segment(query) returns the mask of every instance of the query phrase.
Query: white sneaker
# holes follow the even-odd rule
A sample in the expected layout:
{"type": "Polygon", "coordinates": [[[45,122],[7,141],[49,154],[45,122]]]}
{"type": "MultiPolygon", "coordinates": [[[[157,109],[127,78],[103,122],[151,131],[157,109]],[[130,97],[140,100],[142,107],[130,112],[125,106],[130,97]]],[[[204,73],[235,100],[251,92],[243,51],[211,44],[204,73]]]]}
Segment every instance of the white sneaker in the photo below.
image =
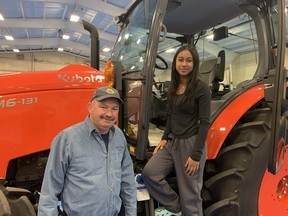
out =
{"type": "Polygon", "coordinates": [[[155,216],[182,216],[182,215],[181,211],[177,213],[174,213],[169,211],[163,207],[158,207],[160,208],[155,209],[155,216]]]}

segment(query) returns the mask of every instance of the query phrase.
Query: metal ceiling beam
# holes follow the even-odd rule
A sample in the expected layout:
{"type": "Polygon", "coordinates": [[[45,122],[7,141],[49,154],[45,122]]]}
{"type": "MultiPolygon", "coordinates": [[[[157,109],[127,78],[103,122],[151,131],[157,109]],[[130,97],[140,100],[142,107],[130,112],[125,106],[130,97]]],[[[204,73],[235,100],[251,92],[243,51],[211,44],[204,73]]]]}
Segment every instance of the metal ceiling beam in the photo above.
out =
{"type": "Polygon", "coordinates": [[[13,46],[18,47],[16,46],[20,47],[26,44],[28,44],[31,46],[39,46],[43,47],[47,46],[51,46],[53,45],[57,47],[69,48],[70,47],[74,49],[82,50],[86,52],[90,53],[90,46],[88,45],[84,45],[79,43],[75,43],[71,41],[57,38],[43,38],[37,39],[39,38],[34,38],[32,39],[18,39],[14,41],[0,40],[2,46],[8,46],[12,48],[14,48],[13,46]]]}
{"type": "MultiPolygon", "coordinates": [[[[123,8],[123,9],[119,7],[109,3],[103,2],[105,1],[82,0],[76,1],[58,0],[49,0],[49,3],[56,3],[69,4],[69,3],[73,5],[74,4],[79,7],[76,9],[79,9],[81,12],[81,7],[84,7],[89,8],[109,14],[113,16],[117,16],[123,13],[124,12],[126,12],[126,9],[123,8]]],[[[40,1],[47,2],[47,0],[37,0],[40,1]]]]}
{"type": "MultiPolygon", "coordinates": [[[[211,43],[208,39],[204,38],[204,45],[203,43],[203,39],[202,37],[201,42],[199,42],[197,46],[206,52],[207,52],[215,56],[217,56],[219,51],[221,50],[225,50],[226,62],[226,63],[230,64],[235,58],[239,56],[239,54],[237,53],[232,52],[229,50],[219,46],[211,43]]],[[[200,58],[202,57],[201,55],[200,58]]]]}
{"type": "MultiPolygon", "coordinates": [[[[75,5],[79,11],[81,11],[81,7],[84,7],[94,9],[105,13],[110,14],[113,16],[117,16],[124,12],[126,12],[126,9],[116,6],[112,4],[97,0],[98,1],[88,0],[79,0],[75,1],[65,0],[48,0],[50,1],[44,0],[30,0],[30,2],[36,2],[51,3],[55,3],[68,4],[75,5]]],[[[5,1],[1,2],[1,6],[4,7],[15,7],[15,3],[16,2],[8,0],[10,1],[5,1]]],[[[29,2],[29,0],[25,0],[28,2],[29,2]]]]}
{"type": "MultiPolygon", "coordinates": [[[[14,19],[5,19],[5,22],[2,22],[1,25],[2,28],[27,28],[27,29],[31,28],[46,29],[67,29],[72,32],[80,32],[78,33],[89,35],[89,34],[83,27],[82,22],[76,23],[73,22],[56,19],[28,19],[24,20],[14,19]]],[[[98,29],[99,35],[99,37],[109,41],[116,41],[117,36],[113,34],[99,30],[98,29]]],[[[24,29],[22,30],[25,31],[24,29]]]]}

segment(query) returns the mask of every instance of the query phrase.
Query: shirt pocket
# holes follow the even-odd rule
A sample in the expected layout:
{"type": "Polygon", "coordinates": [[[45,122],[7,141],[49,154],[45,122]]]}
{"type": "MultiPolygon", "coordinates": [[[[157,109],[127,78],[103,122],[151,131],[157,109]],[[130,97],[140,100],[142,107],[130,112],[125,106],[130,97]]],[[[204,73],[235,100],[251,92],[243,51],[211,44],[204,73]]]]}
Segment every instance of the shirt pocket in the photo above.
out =
{"type": "Polygon", "coordinates": [[[82,154],[84,155],[79,155],[73,159],[73,163],[70,164],[71,168],[77,173],[78,172],[85,173],[90,174],[88,173],[100,174],[105,173],[106,166],[107,156],[103,154],[98,154],[100,153],[95,154],[95,152],[90,152],[92,153],[82,154]]]}
{"type": "Polygon", "coordinates": [[[113,166],[112,167],[114,171],[114,172],[119,173],[117,172],[121,172],[121,168],[122,162],[123,157],[125,148],[121,146],[117,147],[116,147],[112,154],[112,159],[113,157],[112,162],[113,166]]]}

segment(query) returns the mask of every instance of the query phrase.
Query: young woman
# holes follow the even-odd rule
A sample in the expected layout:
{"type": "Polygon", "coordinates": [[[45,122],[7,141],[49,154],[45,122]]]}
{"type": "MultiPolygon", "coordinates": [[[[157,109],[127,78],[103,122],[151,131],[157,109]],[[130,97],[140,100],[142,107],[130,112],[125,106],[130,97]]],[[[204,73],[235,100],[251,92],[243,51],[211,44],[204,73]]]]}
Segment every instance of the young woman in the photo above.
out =
{"type": "Polygon", "coordinates": [[[211,99],[209,87],[199,77],[199,56],[197,51],[193,45],[183,45],[177,51],[174,57],[173,61],[171,79],[171,84],[168,95],[169,112],[169,116],[164,134],[161,141],[155,149],[153,155],[144,168],[142,175],[145,184],[151,196],[169,211],[175,215],[196,216],[203,216],[202,206],[201,191],[203,180],[203,173],[207,152],[205,143],[210,123],[210,115],[211,99]],[[164,178],[175,168],[177,178],[179,193],[176,193],[164,178]]]}

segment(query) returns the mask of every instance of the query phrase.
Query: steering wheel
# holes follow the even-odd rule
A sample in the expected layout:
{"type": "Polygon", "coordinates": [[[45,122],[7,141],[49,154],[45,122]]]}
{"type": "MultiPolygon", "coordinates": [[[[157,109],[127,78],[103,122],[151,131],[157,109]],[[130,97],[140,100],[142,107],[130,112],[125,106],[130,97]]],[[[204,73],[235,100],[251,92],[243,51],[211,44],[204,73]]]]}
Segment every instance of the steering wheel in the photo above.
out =
{"type": "Polygon", "coordinates": [[[161,57],[161,56],[157,54],[155,64],[155,68],[159,69],[160,70],[166,70],[168,68],[168,64],[165,60],[165,59],[161,57]],[[157,60],[160,60],[161,63],[165,65],[163,66],[162,67],[157,64],[157,60]]]}

